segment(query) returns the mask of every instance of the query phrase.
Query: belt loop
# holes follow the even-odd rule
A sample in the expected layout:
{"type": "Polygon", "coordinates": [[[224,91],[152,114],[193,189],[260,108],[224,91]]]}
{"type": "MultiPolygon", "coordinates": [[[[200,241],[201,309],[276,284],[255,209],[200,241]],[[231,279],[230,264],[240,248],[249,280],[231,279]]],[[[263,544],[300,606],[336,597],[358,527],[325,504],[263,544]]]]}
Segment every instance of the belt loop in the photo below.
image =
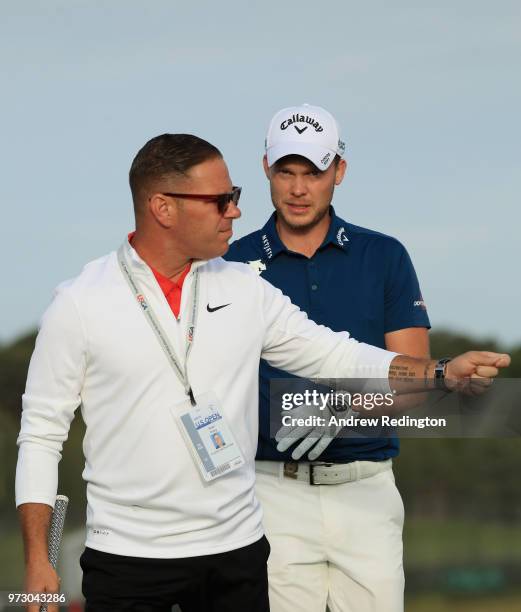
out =
{"type": "Polygon", "coordinates": [[[278,477],[281,482],[284,478],[284,462],[282,461],[278,463],[278,477]]]}
{"type": "Polygon", "coordinates": [[[361,473],[360,466],[360,461],[354,461],[355,473],[355,480],[358,481],[360,480],[361,473]]]}

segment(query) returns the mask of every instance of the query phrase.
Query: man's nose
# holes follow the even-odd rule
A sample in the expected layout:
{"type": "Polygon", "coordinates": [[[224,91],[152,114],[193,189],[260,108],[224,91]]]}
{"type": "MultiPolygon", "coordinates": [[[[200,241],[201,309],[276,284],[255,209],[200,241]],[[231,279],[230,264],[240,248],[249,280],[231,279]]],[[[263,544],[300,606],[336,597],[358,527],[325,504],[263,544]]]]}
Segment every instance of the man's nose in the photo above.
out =
{"type": "Polygon", "coordinates": [[[240,218],[241,214],[242,214],[241,211],[237,205],[237,204],[232,201],[231,200],[228,204],[224,214],[225,217],[235,219],[240,218]]]}
{"type": "Polygon", "coordinates": [[[293,178],[291,185],[291,193],[296,196],[301,196],[307,194],[307,185],[306,181],[304,177],[297,177],[299,176],[293,178]]]}

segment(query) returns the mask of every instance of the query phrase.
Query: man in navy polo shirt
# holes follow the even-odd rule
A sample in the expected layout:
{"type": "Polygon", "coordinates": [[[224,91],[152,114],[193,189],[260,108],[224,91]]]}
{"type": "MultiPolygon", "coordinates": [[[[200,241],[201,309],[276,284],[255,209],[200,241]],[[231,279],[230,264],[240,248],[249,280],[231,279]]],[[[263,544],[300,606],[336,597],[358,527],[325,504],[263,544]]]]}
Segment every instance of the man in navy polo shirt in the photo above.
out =
{"type": "MultiPolygon", "coordinates": [[[[429,356],[428,318],[413,265],[404,247],[395,238],[348,223],[336,215],[331,203],[335,187],[342,182],[346,169],[344,148],[335,119],[323,108],[306,105],[281,110],[273,117],[267,133],[264,169],[269,182],[275,211],[262,229],[233,243],[225,258],[248,263],[262,276],[280,289],[315,321],[337,331],[346,330],[357,340],[393,351],[419,357],[429,356]]],[[[403,505],[392,474],[391,461],[399,452],[398,439],[388,434],[378,438],[335,438],[317,458],[312,450],[301,458],[296,439],[279,444],[270,437],[269,380],[290,376],[261,361],[260,376],[260,430],[257,457],[257,495],[263,506],[265,527],[272,549],[269,564],[271,610],[275,612],[321,612],[329,605],[332,612],[397,612],[403,610],[403,577],[402,550],[403,505]],[[319,467],[310,468],[310,459],[318,458],[319,467]],[[316,486],[310,482],[335,482],[316,486]]]]}

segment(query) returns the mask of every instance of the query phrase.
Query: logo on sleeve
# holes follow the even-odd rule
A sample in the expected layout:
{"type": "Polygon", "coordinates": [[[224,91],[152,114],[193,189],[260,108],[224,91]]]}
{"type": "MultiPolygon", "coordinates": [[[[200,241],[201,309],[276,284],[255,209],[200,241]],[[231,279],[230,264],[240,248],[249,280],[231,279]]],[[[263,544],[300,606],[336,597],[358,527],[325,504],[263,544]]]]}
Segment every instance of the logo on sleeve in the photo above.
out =
{"type": "Polygon", "coordinates": [[[259,259],[260,260],[249,261],[247,262],[250,267],[259,275],[261,275],[261,273],[267,269],[265,264],[259,259]]]}
{"type": "Polygon", "coordinates": [[[427,310],[425,302],[423,299],[422,295],[420,295],[420,299],[413,302],[413,306],[416,308],[420,308],[422,310],[427,310]]]}

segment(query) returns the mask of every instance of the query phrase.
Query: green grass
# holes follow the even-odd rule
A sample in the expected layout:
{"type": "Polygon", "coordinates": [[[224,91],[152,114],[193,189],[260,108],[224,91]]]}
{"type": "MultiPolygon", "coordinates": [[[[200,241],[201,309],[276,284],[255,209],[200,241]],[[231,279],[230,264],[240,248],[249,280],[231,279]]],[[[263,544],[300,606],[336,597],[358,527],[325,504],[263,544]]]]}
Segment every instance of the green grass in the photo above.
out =
{"type": "Polygon", "coordinates": [[[491,597],[467,598],[463,599],[455,598],[451,598],[435,595],[421,596],[423,597],[407,598],[405,608],[405,612],[519,612],[521,609],[521,595],[516,595],[501,597],[491,597]]]}
{"type": "Polygon", "coordinates": [[[487,564],[506,561],[521,562],[521,525],[489,522],[473,520],[438,520],[440,521],[414,518],[406,518],[404,530],[405,568],[426,568],[470,563],[475,564],[487,564]]]}

